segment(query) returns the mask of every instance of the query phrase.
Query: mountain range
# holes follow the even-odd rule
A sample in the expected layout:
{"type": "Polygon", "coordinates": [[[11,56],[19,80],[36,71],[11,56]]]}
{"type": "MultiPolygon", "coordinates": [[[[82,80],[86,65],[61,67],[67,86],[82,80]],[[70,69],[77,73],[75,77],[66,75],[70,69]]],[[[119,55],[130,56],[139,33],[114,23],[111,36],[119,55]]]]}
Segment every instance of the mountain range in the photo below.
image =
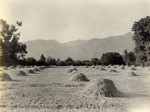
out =
{"type": "Polygon", "coordinates": [[[25,42],[27,46],[27,48],[28,54],[25,56],[30,57],[34,57],[38,60],[42,53],[43,54],[47,57],[49,56],[56,59],[59,58],[64,60],[65,59],[68,57],[70,57],[74,59],[75,60],[79,60],[77,59],[83,60],[90,59],[95,57],[100,58],[103,53],[110,52],[119,52],[120,54],[124,54],[123,53],[126,48],[129,51],[133,51],[134,47],[134,43],[132,40],[132,38],[133,34],[129,32],[130,33],[123,34],[125,35],[112,36],[105,38],[101,38],[103,39],[96,38],[89,40],[79,40],[71,41],[63,43],[59,42],[55,40],[43,40],[41,39],[30,41],[25,42]]]}

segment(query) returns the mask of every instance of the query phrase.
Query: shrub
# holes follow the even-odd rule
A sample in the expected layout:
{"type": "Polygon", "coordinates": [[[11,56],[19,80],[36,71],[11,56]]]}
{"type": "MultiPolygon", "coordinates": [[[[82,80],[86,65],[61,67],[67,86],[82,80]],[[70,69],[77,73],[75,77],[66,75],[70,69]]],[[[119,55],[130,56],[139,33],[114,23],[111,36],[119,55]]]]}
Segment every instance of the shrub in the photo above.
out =
{"type": "Polygon", "coordinates": [[[110,52],[103,54],[101,57],[101,61],[102,65],[111,65],[109,64],[113,65],[117,65],[116,64],[120,65],[124,64],[122,56],[118,53],[114,52],[110,52]]]}

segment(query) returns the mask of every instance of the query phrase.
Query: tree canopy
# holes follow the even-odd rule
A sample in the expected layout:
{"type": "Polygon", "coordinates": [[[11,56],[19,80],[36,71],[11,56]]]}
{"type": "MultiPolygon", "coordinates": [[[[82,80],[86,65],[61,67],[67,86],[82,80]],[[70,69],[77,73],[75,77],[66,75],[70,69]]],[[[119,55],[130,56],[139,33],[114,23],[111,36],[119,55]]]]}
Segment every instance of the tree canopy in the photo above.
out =
{"type": "Polygon", "coordinates": [[[103,65],[107,65],[111,64],[114,65],[118,64],[119,65],[124,64],[122,56],[118,53],[114,52],[107,52],[109,53],[104,53],[101,57],[101,62],[103,65]]]}
{"type": "Polygon", "coordinates": [[[148,16],[146,17],[141,19],[133,24],[132,30],[134,33],[133,39],[135,43],[135,50],[134,48],[135,52],[138,65],[139,64],[143,64],[144,66],[146,62],[150,61],[150,53],[149,55],[150,49],[150,16],[148,16]]]}
{"type": "Polygon", "coordinates": [[[26,49],[26,45],[23,43],[19,42],[20,32],[18,32],[18,28],[22,26],[22,22],[17,21],[15,25],[11,25],[6,22],[7,21],[1,20],[0,21],[0,28],[1,26],[0,35],[1,36],[0,39],[1,43],[2,55],[2,59],[1,64],[7,66],[12,65],[10,64],[15,64],[19,61],[17,60],[20,59],[24,57],[27,52],[26,49]]]}
{"type": "Polygon", "coordinates": [[[126,64],[127,65],[131,65],[135,64],[136,58],[135,53],[131,51],[129,52],[126,50],[124,50],[124,56],[123,54],[124,61],[126,64]]]}

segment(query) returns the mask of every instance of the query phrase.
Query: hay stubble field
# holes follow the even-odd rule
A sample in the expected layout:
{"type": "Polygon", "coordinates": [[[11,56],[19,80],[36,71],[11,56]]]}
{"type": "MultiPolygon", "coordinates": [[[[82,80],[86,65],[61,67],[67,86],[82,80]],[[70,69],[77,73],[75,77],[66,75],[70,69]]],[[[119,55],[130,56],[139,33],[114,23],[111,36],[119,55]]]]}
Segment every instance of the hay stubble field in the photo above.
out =
{"type": "Polygon", "coordinates": [[[89,67],[85,67],[81,66],[79,67],[73,67],[77,69],[76,72],[84,74],[90,81],[74,81],[70,80],[70,79],[74,73],[67,73],[68,67],[50,67],[46,68],[32,67],[16,67],[15,70],[12,66],[7,70],[2,70],[6,73],[12,78],[12,81],[0,81],[0,108],[1,112],[36,112],[94,112],[143,112],[139,109],[150,109],[146,106],[150,104],[150,78],[149,74],[150,70],[148,67],[138,67],[106,66],[105,68],[100,66],[94,67],[95,66],[89,67]],[[104,95],[98,95],[101,97],[95,97],[91,95],[87,95],[84,90],[90,82],[98,78],[103,79],[108,79],[112,80],[115,86],[121,95],[122,96],[111,97],[107,97],[104,95]],[[19,76],[16,74],[20,71],[24,71],[27,75],[19,76]],[[29,72],[30,70],[34,70],[35,73],[29,72]]]}

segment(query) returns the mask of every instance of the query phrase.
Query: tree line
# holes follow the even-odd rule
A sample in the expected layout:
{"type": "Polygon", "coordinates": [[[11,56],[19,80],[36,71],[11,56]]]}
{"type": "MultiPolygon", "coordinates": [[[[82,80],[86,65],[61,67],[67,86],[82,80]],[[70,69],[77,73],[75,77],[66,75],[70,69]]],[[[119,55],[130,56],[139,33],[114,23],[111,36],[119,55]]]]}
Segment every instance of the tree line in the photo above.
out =
{"type": "Polygon", "coordinates": [[[128,65],[138,65],[149,66],[150,64],[150,16],[145,17],[140,19],[133,24],[132,30],[134,34],[132,38],[135,44],[135,46],[134,50],[129,52],[126,50],[124,50],[124,54],[122,55],[116,52],[108,52],[101,55],[100,59],[96,58],[89,60],[73,60],[73,59],[69,57],[65,60],[57,59],[55,59],[51,57],[47,57],[47,58],[42,54],[40,58],[37,60],[33,57],[24,58],[27,53],[27,46],[23,43],[19,42],[20,32],[17,30],[22,26],[22,22],[17,21],[15,25],[11,25],[6,22],[7,21],[1,20],[0,21],[0,28],[3,30],[0,30],[0,46],[1,50],[0,61],[0,65],[4,66],[17,65],[17,64],[24,65],[39,65],[37,66],[45,65],[49,65],[64,66],[73,65],[77,66],[84,65],[117,65],[123,65],[121,64],[128,65]]]}
{"type": "Polygon", "coordinates": [[[104,53],[101,57],[100,59],[96,58],[92,58],[91,60],[74,60],[70,57],[66,58],[68,59],[63,60],[59,59],[60,58],[56,59],[51,57],[47,57],[47,58],[42,54],[40,58],[38,60],[33,57],[24,58],[19,60],[18,59],[18,64],[23,65],[35,66],[33,65],[41,66],[43,65],[50,66],[54,65],[59,66],[67,66],[71,65],[78,66],[82,66],[86,65],[87,66],[96,65],[94,66],[99,65],[123,65],[128,64],[126,65],[131,65],[135,64],[135,56],[133,52],[129,52],[126,50],[124,51],[126,51],[124,55],[120,55],[120,54],[116,52],[112,52],[104,53]]]}

